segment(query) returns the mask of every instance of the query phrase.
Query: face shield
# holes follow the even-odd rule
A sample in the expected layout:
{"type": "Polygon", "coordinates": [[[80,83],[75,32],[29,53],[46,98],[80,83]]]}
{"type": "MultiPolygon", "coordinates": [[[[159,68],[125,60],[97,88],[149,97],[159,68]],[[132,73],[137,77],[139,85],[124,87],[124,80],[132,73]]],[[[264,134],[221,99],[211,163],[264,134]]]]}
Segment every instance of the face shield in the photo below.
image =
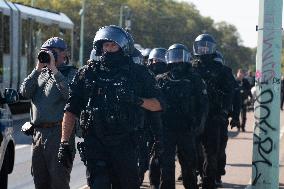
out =
{"type": "Polygon", "coordinates": [[[149,65],[153,63],[154,62],[166,62],[165,57],[166,49],[162,48],[154,48],[150,53],[149,55],[148,62],[149,65]]]}
{"type": "Polygon", "coordinates": [[[194,41],[193,50],[195,55],[206,55],[215,53],[216,49],[216,44],[208,41],[196,41],[195,43],[194,41]]]}
{"type": "Polygon", "coordinates": [[[134,45],[133,41],[132,36],[125,31],[121,28],[117,26],[111,25],[112,26],[107,26],[102,28],[97,31],[93,42],[94,49],[96,49],[97,56],[102,54],[102,43],[106,41],[112,41],[116,43],[122,50],[125,55],[131,55],[134,49],[134,45]]]}
{"type": "Polygon", "coordinates": [[[166,61],[169,65],[169,63],[177,63],[182,62],[186,63],[190,62],[190,60],[191,56],[189,52],[183,49],[178,49],[179,48],[175,49],[171,49],[167,51],[166,55],[165,59],[166,57],[166,61]]]}

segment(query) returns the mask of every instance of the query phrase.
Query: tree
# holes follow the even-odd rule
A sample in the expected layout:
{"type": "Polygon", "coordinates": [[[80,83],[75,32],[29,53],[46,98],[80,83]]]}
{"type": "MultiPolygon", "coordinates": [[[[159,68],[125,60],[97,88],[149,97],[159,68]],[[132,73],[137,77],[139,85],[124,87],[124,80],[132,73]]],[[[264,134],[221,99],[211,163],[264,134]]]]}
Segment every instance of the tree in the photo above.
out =
{"type": "MultiPolygon", "coordinates": [[[[249,69],[253,67],[255,60],[255,51],[242,45],[242,42],[235,26],[228,24],[225,22],[216,23],[209,17],[203,17],[193,4],[171,0],[145,0],[141,1],[133,0],[86,0],[85,21],[85,33],[84,37],[85,43],[84,60],[89,59],[89,54],[92,48],[92,44],[95,33],[102,26],[113,24],[118,25],[121,6],[127,5],[130,8],[132,25],[130,33],[133,35],[135,42],[140,44],[145,48],[163,47],[167,48],[174,43],[183,43],[191,50],[194,39],[200,34],[206,32],[212,34],[216,39],[218,43],[218,48],[223,54],[230,67],[235,71],[239,68],[249,69]]],[[[80,19],[79,12],[81,8],[81,0],[52,0],[48,1],[42,0],[37,0],[35,6],[63,12],[71,18],[75,25],[74,32],[74,52],[76,60],[78,60],[80,41],[80,19]]],[[[12,2],[20,2],[29,5],[31,0],[15,0],[12,2]]]]}

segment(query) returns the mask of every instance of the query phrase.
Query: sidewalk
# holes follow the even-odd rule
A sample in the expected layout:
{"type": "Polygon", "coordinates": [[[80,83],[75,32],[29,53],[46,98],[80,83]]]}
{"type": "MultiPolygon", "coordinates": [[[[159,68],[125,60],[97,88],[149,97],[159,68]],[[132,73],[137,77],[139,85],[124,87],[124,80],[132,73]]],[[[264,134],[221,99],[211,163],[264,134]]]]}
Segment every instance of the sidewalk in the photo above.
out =
{"type": "MultiPolygon", "coordinates": [[[[249,112],[247,116],[247,123],[246,132],[238,132],[235,128],[232,130],[229,129],[229,137],[228,144],[226,152],[227,152],[227,156],[226,175],[222,177],[223,184],[222,188],[229,189],[245,189],[250,183],[252,171],[252,160],[253,138],[253,129],[254,125],[253,112],[249,112]]],[[[280,141],[280,176],[279,174],[280,189],[284,189],[284,137],[282,137],[280,141]]],[[[148,172],[147,171],[143,185],[141,189],[149,188],[148,172]]],[[[284,129],[284,112],[281,112],[281,126],[282,136],[284,129]]],[[[176,163],[176,179],[180,173],[180,167],[178,163],[176,163]]],[[[176,189],[184,189],[184,188],[181,182],[176,182],[176,189]]]]}

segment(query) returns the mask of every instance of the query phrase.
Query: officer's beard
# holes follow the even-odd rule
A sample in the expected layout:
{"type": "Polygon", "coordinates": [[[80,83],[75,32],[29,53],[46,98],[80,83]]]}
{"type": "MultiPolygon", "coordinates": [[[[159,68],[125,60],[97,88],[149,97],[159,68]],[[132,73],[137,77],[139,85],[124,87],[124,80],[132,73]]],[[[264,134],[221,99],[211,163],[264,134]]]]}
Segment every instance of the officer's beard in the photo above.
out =
{"type": "Polygon", "coordinates": [[[148,68],[156,75],[161,74],[167,71],[167,67],[166,63],[162,62],[158,62],[150,65],[149,66],[148,68]]]}
{"type": "Polygon", "coordinates": [[[113,69],[118,68],[128,63],[129,60],[128,57],[124,56],[123,52],[124,51],[120,50],[116,52],[104,52],[101,57],[101,61],[103,66],[109,69],[113,69]]]}
{"type": "Polygon", "coordinates": [[[170,73],[173,79],[177,79],[176,80],[185,78],[187,76],[188,72],[188,65],[187,65],[184,63],[174,63],[170,65],[170,73]]]}

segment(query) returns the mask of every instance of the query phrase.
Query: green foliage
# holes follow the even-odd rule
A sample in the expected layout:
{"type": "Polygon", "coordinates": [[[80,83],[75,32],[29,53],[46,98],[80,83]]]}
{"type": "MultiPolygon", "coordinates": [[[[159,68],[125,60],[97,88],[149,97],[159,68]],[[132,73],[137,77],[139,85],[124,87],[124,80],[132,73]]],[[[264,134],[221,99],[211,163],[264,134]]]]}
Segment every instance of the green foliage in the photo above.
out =
{"type": "MultiPolygon", "coordinates": [[[[148,48],[161,47],[167,48],[174,43],[182,43],[186,45],[191,49],[193,41],[199,34],[207,32],[213,35],[216,39],[218,43],[218,48],[223,54],[229,66],[235,71],[239,68],[249,69],[254,69],[255,59],[255,50],[243,46],[239,35],[235,26],[228,24],[224,22],[216,23],[209,17],[202,17],[199,12],[193,4],[189,4],[185,2],[177,2],[173,0],[86,0],[85,21],[85,34],[84,39],[85,43],[84,60],[87,60],[92,47],[92,42],[96,31],[103,26],[113,24],[118,25],[121,6],[127,5],[131,11],[131,19],[132,23],[130,33],[133,35],[135,42],[141,44],[143,48],[150,47],[148,48]]],[[[74,32],[74,51],[76,59],[78,60],[80,41],[80,17],[79,12],[81,8],[81,0],[34,0],[34,6],[63,12],[71,18],[75,25],[74,32]]],[[[13,0],[13,2],[20,2],[24,4],[30,5],[31,0],[13,0]]],[[[125,13],[127,9],[123,9],[125,13]]]]}

